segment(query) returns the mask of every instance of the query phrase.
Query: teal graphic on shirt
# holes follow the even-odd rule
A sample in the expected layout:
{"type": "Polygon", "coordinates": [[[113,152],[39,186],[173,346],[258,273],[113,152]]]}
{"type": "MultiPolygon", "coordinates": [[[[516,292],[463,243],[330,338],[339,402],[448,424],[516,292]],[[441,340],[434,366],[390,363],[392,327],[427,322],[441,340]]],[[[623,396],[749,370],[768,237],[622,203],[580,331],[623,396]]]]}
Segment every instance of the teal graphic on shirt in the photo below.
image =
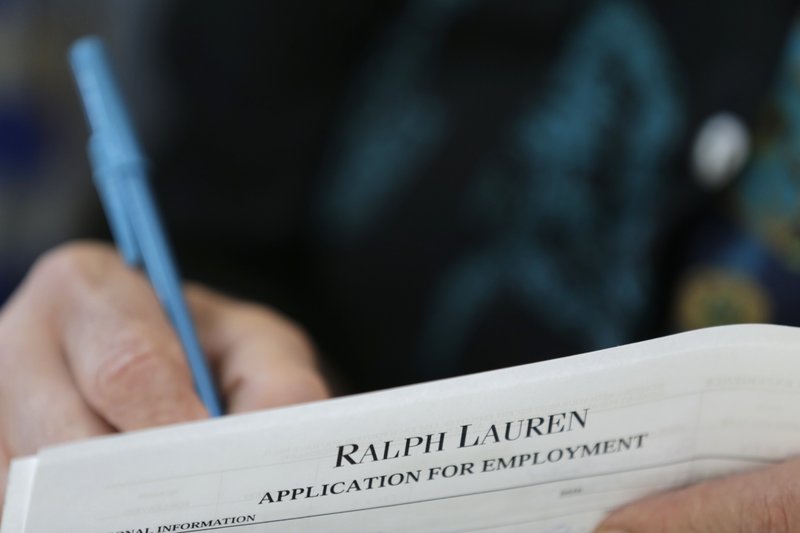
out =
{"type": "Polygon", "coordinates": [[[434,298],[422,355],[434,365],[435,373],[445,374],[469,338],[470,330],[483,309],[500,293],[511,294],[529,308],[530,312],[555,330],[576,337],[588,347],[605,347],[626,341],[631,335],[649,302],[652,246],[666,187],[663,166],[670,156],[682,125],[682,110],[658,34],[647,14],[628,2],[599,3],[575,32],[549,78],[544,98],[537,98],[523,114],[504,151],[484,168],[476,186],[485,189],[518,181],[510,211],[502,214],[507,223],[498,226],[492,239],[483,248],[462,258],[445,276],[434,298]],[[597,180],[596,172],[606,164],[610,180],[597,180]],[[614,139],[616,147],[609,152],[609,140],[614,139]]]}
{"type": "Polygon", "coordinates": [[[435,52],[453,17],[474,2],[459,0],[425,0],[412,2],[384,40],[385,44],[365,68],[365,81],[355,91],[358,102],[353,108],[341,136],[343,140],[336,151],[343,155],[335,161],[331,178],[321,196],[325,231],[332,239],[348,241],[357,238],[380,221],[381,217],[398,196],[403,194],[410,181],[433,153],[444,138],[447,119],[444,104],[433,95],[425,82],[434,66],[435,52]]]}
{"type": "MultiPolygon", "coordinates": [[[[529,314],[556,331],[573,337],[588,348],[612,345],[628,338],[643,314],[650,290],[651,252],[665,187],[664,165],[672,156],[683,125],[683,109],[660,34],[648,12],[634,1],[592,2],[558,50],[553,62],[536,83],[498,139],[464,179],[466,191],[451,200],[461,206],[466,227],[481,227],[480,241],[453,257],[440,273],[428,299],[417,355],[431,376],[447,374],[454,367],[486,307],[500,296],[517,300],[529,314]]],[[[327,240],[345,248],[366,237],[403,204],[415,181],[446,141],[454,120],[447,102],[428,85],[444,32],[455,17],[469,9],[475,2],[412,1],[382,48],[367,66],[362,83],[320,197],[321,229],[327,240]]]]}

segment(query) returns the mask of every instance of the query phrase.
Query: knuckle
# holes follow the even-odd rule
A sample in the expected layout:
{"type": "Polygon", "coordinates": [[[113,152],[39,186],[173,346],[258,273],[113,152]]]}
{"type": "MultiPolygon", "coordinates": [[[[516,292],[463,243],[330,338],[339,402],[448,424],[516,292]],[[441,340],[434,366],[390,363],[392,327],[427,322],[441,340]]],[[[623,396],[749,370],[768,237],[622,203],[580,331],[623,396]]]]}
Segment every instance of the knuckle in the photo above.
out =
{"type": "Polygon", "coordinates": [[[116,258],[115,252],[107,245],[98,242],[86,241],[74,241],[56,247],[42,255],[33,266],[31,273],[31,277],[45,283],[49,286],[67,286],[77,283],[90,286],[101,283],[104,271],[116,258]]]}
{"type": "Polygon", "coordinates": [[[121,335],[121,337],[115,345],[109,348],[96,368],[93,388],[93,403],[102,406],[105,410],[129,403],[134,400],[142,397],[142,390],[150,390],[159,384],[176,378],[171,365],[172,358],[168,356],[176,348],[165,343],[153,343],[144,335],[121,335]]]}

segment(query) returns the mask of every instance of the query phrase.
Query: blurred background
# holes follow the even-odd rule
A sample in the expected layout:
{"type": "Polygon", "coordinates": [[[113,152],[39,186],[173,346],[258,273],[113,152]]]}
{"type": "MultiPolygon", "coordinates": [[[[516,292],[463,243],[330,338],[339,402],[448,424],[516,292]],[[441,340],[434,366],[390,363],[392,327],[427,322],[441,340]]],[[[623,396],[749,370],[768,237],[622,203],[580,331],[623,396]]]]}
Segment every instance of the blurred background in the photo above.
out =
{"type": "Polygon", "coordinates": [[[148,44],[153,42],[150,31],[159,19],[160,1],[93,1],[1,0],[0,5],[0,302],[10,293],[38,255],[60,243],[87,234],[96,225],[97,201],[92,185],[86,155],[87,130],[66,59],[67,46],[76,38],[89,33],[101,33],[113,49],[118,74],[125,79],[126,95],[137,118],[137,124],[148,144],[157,142],[159,132],[167,122],[169,106],[160,103],[156,77],[149,75],[152,63],[148,44]]]}
{"type": "Polygon", "coordinates": [[[579,0],[242,1],[228,4],[204,0],[0,0],[0,303],[10,294],[37,256],[64,240],[107,236],[85,155],[87,131],[65,57],[71,41],[92,32],[105,38],[123,91],[152,164],[154,184],[185,276],[276,307],[306,326],[320,347],[361,390],[553,357],[710,325],[741,322],[800,323],[800,52],[795,1],[579,0]]]}

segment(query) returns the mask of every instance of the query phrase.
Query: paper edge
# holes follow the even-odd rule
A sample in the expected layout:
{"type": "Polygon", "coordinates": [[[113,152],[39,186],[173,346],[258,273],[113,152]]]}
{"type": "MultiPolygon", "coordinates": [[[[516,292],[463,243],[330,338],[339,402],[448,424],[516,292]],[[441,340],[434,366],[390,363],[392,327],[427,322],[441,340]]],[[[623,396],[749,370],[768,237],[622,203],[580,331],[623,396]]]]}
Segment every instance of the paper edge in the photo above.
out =
{"type": "Polygon", "coordinates": [[[27,457],[13,460],[11,464],[7,487],[6,498],[2,520],[0,524],[0,533],[20,533],[25,531],[28,514],[38,462],[38,457],[27,457]]]}
{"type": "Polygon", "coordinates": [[[477,373],[328,399],[309,403],[275,408],[252,413],[229,415],[219,419],[210,419],[93,438],[81,441],[44,448],[38,455],[49,459],[73,459],[80,456],[106,452],[110,448],[119,451],[132,447],[181,441],[190,436],[201,439],[210,432],[250,431],[253,427],[270,425],[303,416],[316,417],[326,412],[345,410],[349,412],[373,403],[369,400],[376,395],[392,398],[399,404],[413,399],[436,383],[437,394],[477,386],[491,376],[508,376],[514,379],[533,379],[523,369],[536,366],[536,381],[552,379],[577,372],[592,372],[602,367],[607,368],[622,366],[649,358],[667,357],[680,352],[699,351],[733,345],[785,346],[800,342],[800,328],[767,324],[741,324],[700,329],[574,355],[477,373]]]}

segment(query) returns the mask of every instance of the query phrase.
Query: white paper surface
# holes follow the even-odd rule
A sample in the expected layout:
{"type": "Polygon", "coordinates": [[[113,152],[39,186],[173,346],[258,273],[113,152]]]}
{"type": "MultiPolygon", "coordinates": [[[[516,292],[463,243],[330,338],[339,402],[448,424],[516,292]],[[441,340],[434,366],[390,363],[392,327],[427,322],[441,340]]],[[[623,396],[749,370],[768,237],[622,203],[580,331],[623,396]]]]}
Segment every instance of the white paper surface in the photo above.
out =
{"type": "Polygon", "coordinates": [[[570,358],[302,406],[84,442],[41,452],[25,483],[10,487],[6,513],[28,515],[24,525],[16,518],[3,524],[2,533],[74,533],[226,531],[238,533],[285,531],[589,532],[610,509],[648,494],[715,476],[763,466],[800,452],[800,330],[770,326],[736,326],[695,332],[570,358]]]}
{"type": "Polygon", "coordinates": [[[27,458],[15,461],[10,471],[5,504],[5,509],[0,526],[0,531],[4,532],[9,531],[25,531],[25,527],[34,479],[38,462],[36,458],[27,458]]]}

